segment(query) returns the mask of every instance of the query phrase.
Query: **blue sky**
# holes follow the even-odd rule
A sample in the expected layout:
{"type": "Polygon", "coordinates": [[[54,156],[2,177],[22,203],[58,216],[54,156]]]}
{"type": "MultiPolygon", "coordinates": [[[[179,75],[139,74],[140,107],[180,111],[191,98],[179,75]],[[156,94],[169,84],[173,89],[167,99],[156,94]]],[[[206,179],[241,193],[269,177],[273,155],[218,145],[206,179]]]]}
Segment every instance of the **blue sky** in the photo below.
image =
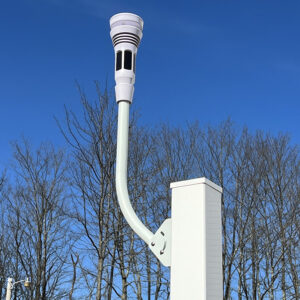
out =
{"type": "Polygon", "coordinates": [[[109,88],[114,87],[113,70],[114,55],[109,33],[109,18],[117,12],[131,12],[139,14],[144,20],[144,36],[138,53],[134,105],[141,112],[141,121],[153,127],[163,121],[180,126],[199,119],[200,124],[216,124],[229,117],[239,126],[247,125],[251,130],[260,129],[274,133],[281,131],[291,133],[293,143],[300,143],[300,1],[260,1],[195,1],[79,0],[11,0],[1,1],[0,8],[0,165],[1,169],[6,165],[11,155],[10,141],[17,140],[23,135],[36,143],[49,139],[61,147],[64,143],[53,117],[63,118],[63,105],[67,106],[76,112],[80,111],[79,97],[75,85],[75,79],[80,83],[92,100],[95,95],[93,81],[98,79],[104,87],[107,80],[109,88]]]}

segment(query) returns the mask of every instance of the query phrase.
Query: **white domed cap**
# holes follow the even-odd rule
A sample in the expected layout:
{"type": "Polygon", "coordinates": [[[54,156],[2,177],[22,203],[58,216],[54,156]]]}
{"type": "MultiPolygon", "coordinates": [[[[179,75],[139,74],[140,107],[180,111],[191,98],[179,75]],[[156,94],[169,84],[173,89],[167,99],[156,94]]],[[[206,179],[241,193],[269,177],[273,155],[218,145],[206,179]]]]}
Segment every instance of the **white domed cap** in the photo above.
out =
{"type": "Polygon", "coordinates": [[[111,29],[112,29],[117,26],[123,25],[127,25],[131,26],[136,27],[142,31],[144,22],[143,22],[142,18],[135,14],[129,13],[120,13],[115,15],[110,18],[110,25],[111,29]]]}
{"type": "Polygon", "coordinates": [[[137,47],[142,37],[143,24],[144,24],[142,18],[137,15],[130,13],[120,13],[111,17],[110,22],[111,31],[110,34],[114,44],[115,44],[114,37],[117,35],[129,33],[129,34],[137,36],[138,41],[137,45],[137,47]]]}

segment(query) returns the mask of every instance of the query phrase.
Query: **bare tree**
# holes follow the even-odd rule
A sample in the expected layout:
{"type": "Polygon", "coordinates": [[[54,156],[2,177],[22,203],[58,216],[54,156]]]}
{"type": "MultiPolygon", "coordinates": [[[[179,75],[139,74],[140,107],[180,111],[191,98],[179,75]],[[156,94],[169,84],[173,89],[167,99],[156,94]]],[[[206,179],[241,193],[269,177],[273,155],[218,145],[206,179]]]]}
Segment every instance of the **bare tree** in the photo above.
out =
{"type": "Polygon", "coordinates": [[[11,240],[9,235],[7,231],[7,209],[5,201],[7,189],[7,180],[5,174],[0,175],[0,212],[1,210],[0,219],[0,299],[4,297],[6,285],[6,279],[11,271],[11,254],[9,250],[11,240]]]}
{"type": "MultiPolygon", "coordinates": [[[[62,151],[55,151],[51,144],[42,144],[35,153],[28,142],[24,140],[23,144],[15,143],[14,147],[15,169],[14,188],[9,198],[9,226],[13,239],[14,263],[16,267],[14,277],[18,280],[27,276],[32,279],[32,289],[28,292],[20,291],[31,299],[61,299],[65,293],[65,279],[66,263],[69,253],[71,242],[69,234],[69,222],[64,216],[64,212],[68,208],[65,200],[69,198],[66,190],[67,182],[66,173],[67,165],[62,151]]],[[[17,287],[13,298],[17,299],[17,287]]]]}
{"type": "MultiPolygon", "coordinates": [[[[83,114],[78,115],[65,108],[65,122],[57,122],[68,144],[68,151],[58,151],[50,144],[42,144],[35,152],[27,140],[14,144],[14,167],[8,170],[9,176],[0,176],[0,300],[5,295],[5,279],[10,276],[19,279],[29,276],[33,284],[31,289],[26,290],[20,285],[16,286],[13,293],[13,300],[20,298],[40,300],[53,299],[139,299],[170,299],[169,269],[162,266],[145,243],[135,235],[124,219],[118,204],[115,189],[115,167],[117,120],[117,106],[107,89],[102,92],[96,82],[97,97],[94,102],[88,101],[86,94],[79,88],[83,114]]],[[[300,219],[300,171],[299,148],[293,145],[287,135],[281,134],[276,136],[258,131],[253,133],[246,128],[239,130],[230,119],[215,126],[201,127],[196,123],[181,127],[160,124],[154,130],[141,126],[134,111],[131,116],[130,131],[128,181],[129,192],[133,207],[141,221],[153,232],[170,216],[171,206],[170,183],[204,176],[222,186],[223,275],[224,299],[299,299],[300,219]]]]}
{"type": "MultiPolygon", "coordinates": [[[[115,221],[118,217],[114,187],[114,168],[116,148],[116,128],[117,118],[115,108],[109,101],[109,96],[106,90],[102,96],[98,85],[96,83],[98,100],[92,104],[88,102],[85,94],[80,90],[81,101],[83,109],[83,120],[78,118],[75,114],[66,109],[66,126],[64,127],[59,123],[60,129],[71,148],[73,159],[71,173],[73,193],[73,208],[69,215],[77,222],[76,230],[80,235],[80,239],[77,245],[78,251],[82,251],[85,255],[81,256],[81,260],[79,264],[83,278],[89,291],[88,294],[95,299],[99,300],[104,297],[104,291],[108,292],[105,285],[105,267],[110,265],[109,256],[115,257],[116,251],[108,251],[112,243],[112,236],[114,231],[118,231],[114,224],[115,221]]],[[[114,258],[112,267],[112,271],[116,262],[114,258]]],[[[110,286],[113,287],[110,279],[110,286]]]]}
{"type": "MultiPolygon", "coordinates": [[[[229,119],[216,127],[210,126],[201,129],[197,123],[181,128],[162,125],[153,130],[142,128],[133,117],[130,129],[130,143],[128,181],[129,191],[135,211],[145,224],[154,232],[170,214],[171,207],[169,186],[171,182],[205,176],[223,187],[222,207],[224,299],[260,299],[281,297],[285,299],[299,296],[299,165],[299,149],[291,146],[287,136],[281,135],[275,137],[259,132],[252,134],[245,128],[239,131],[229,119]]],[[[116,106],[111,100],[106,90],[102,94],[97,86],[97,101],[91,104],[82,91],[81,96],[84,113],[84,118],[78,117],[70,111],[66,110],[66,127],[62,131],[70,145],[74,158],[72,171],[73,203],[73,210],[69,215],[77,221],[76,233],[81,237],[77,247],[81,254],[78,264],[81,274],[80,278],[86,285],[88,291],[87,299],[112,299],[116,297],[122,299],[169,299],[169,270],[163,267],[144,244],[131,231],[120,212],[115,194],[114,179],[116,128],[116,106]]]]}
{"type": "Polygon", "coordinates": [[[278,264],[279,270],[279,276],[281,293],[279,294],[282,299],[289,299],[299,295],[299,285],[296,278],[298,272],[291,259],[297,251],[295,246],[299,248],[295,243],[299,237],[295,232],[296,227],[299,222],[299,199],[296,191],[299,180],[299,162],[298,149],[289,145],[290,144],[289,137],[285,135],[280,135],[276,138],[268,136],[260,142],[264,145],[264,150],[269,150],[261,153],[265,161],[265,167],[266,171],[264,175],[264,183],[269,192],[267,196],[269,212],[273,215],[274,224],[273,230],[275,231],[277,242],[277,253],[280,263],[278,264]],[[289,274],[288,270],[291,270],[291,277],[289,274]]]}
{"type": "Polygon", "coordinates": [[[71,252],[71,257],[73,273],[71,286],[69,294],[69,300],[72,300],[73,298],[73,294],[75,289],[75,285],[77,280],[77,267],[79,260],[79,255],[77,253],[73,254],[71,252]]]}

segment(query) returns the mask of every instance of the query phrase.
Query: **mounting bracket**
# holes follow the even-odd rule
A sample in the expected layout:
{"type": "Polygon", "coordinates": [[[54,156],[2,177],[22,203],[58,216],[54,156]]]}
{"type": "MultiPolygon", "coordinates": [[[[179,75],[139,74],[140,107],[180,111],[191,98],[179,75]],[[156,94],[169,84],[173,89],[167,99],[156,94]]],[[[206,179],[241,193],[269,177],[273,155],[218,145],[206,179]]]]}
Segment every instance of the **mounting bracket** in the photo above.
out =
{"type": "Polygon", "coordinates": [[[167,218],[162,224],[153,236],[150,242],[149,246],[151,250],[164,266],[169,267],[171,266],[171,232],[172,234],[171,218],[167,218]]]}

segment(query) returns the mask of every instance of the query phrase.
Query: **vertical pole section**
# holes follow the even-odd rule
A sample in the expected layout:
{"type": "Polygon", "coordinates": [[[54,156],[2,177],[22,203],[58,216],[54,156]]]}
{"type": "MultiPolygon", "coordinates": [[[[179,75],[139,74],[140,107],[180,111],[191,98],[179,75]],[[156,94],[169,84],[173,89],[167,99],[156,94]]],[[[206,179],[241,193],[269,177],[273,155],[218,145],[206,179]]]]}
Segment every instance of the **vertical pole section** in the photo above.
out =
{"type": "Polygon", "coordinates": [[[7,283],[6,298],[6,300],[11,300],[11,296],[13,287],[13,278],[8,278],[7,283]]]}
{"type": "Polygon", "coordinates": [[[223,299],[222,276],[222,238],[221,215],[221,200],[222,188],[205,178],[199,178],[190,180],[172,183],[171,185],[172,193],[172,235],[171,258],[171,300],[180,300],[184,299],[195,300],[219,300],[223,299]]]}
{"type": "Polygon", "coordinates": [[[141,238],[149,245],[154,234],[142,223],[135,213],[130,201],[127,186],[127,172],[128,150],[129,119],[129,111],[130,103],[127,101],[119,101],[118,106],[118,121],[117,144],[116,171],[116,186],[117,196],[121,210],[125,218],[131,227],[135,232],[141,238]]]}

